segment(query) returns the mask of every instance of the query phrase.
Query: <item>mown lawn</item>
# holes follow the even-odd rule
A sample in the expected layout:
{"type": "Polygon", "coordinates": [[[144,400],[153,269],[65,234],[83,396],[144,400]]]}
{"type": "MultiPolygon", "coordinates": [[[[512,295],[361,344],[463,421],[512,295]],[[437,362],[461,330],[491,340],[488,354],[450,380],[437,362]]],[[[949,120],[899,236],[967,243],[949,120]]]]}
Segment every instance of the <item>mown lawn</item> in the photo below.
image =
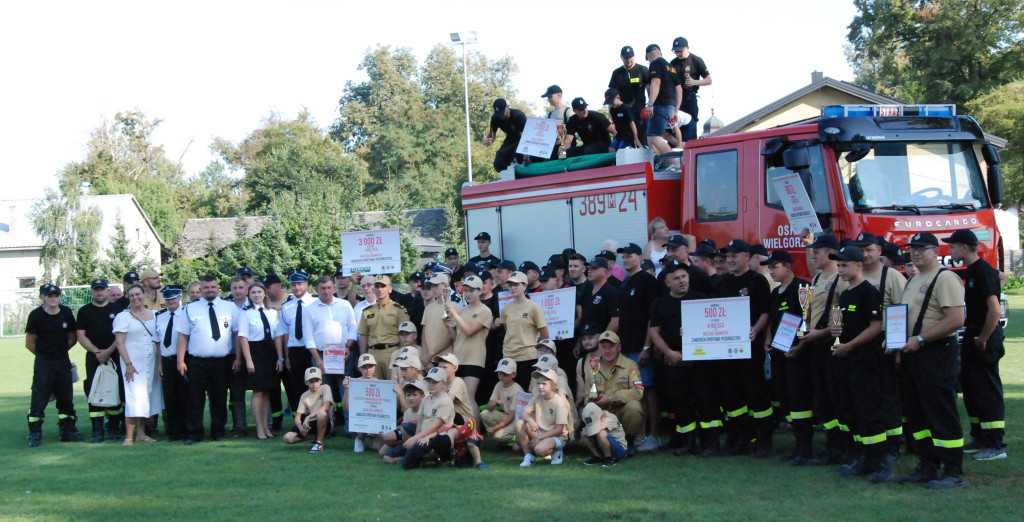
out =
{"type": "MultiPolygon", "coordinates": [[[[56,414],[51,402],[41,448],[30,449],[24,444],[32,361],[20,338],[0,339],[0,436],[0,518],[41,520],[214,519],[285,520],[316,519],[491,519],[514,520],[552,519],[769,520],[773,519],[862,520],[910,519],[925,520],[1022,520],[1024,509],[1017,502],[1024,493],[1024,452],[1020,421],[1024,406],[1024,296],[1011,296],[1011,324],[1002,372],[1006,393],[1009,460],[981,463],[965,458],[966,489],[935,493],[916,486],[876,485],[836,477],[834,468],[793,468],[774,459],[735,457],[706,460],[674,457],[668,452],[640,456],[610,469],[585,467],[582,447],[569,452],[564,466],[552,467],[543,462],[526,471],[518,467],[521,458],[485,445],[485,459],[491,470],[425,469],[407,472],[381,463],[372,453],[354,454],[350,438],[329,439],[323,454],[308,455],[306,445],[287,447],[280,441],[233,440],[223,443],[206,442],[191,446],[162,443],[125,448],[116,443],[57,443],[56,414]]],[[[78,383],[75,403],[82,418],[78,425],[88,439],[85,399],[78,383]]],[[[791,437],[778,437],[777,452],[790,449],[791,437]]],[[[915,464],[914,457],[905,457],[896,472],[905,472],[915,464]]],[[[82,349],[75,347],[74,358],[84,368],[82,349]]]]}

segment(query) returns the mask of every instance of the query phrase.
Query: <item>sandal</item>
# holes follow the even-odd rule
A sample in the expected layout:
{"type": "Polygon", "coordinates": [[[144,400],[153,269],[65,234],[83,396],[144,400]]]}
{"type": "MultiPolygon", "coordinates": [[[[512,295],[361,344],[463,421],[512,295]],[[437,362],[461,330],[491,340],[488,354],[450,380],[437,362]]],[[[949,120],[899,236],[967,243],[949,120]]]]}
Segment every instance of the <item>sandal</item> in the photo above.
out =
{"type": "Polygon", "coordinates": [[[122,444],[122,446],[132,446],[133,444],[133,439],[127,438],[125,438],[122,444]]]}

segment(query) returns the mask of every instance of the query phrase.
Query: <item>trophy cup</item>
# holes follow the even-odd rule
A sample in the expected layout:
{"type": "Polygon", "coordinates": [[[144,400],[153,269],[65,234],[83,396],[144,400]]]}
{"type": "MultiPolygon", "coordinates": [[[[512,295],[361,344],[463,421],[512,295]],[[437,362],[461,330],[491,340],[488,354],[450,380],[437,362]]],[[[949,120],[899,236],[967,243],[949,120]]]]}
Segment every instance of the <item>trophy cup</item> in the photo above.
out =
{"type": "Polygon", "coordinates": [[[564,124],[558,124],[556,128],[557,130],[557,138],[558,140],[556,145],[558,148],[558,159],[562,160],[566,159],[566,152],[564,148],[565,126],[564,124]]]}
{"type": "Polygon", "coordinates": [[[442,310],[443,310],[442,315],[442,320],[446,320],[450,319],[450,314],[448,310],[447,306],[449,302],[449,296],[447,293],[441,298],[442,310]]]}
{"type": "Polygon", "coordinates": [[[809,331],[808,325],[810,321],[811,313],[809,305],[813,294],[813,286],[805,284],[800,284],[798,287],[798,297],[799,303],[803,312],[802,322],[797,335],[801,337],[805,336],[809,331]]]}
{"type": "Polygon", "coordinates": [[[588,398],[592,400],[596,400],[598,398],[598,394],[596,386],[596,381],[598,365],[598,360],[596,357],[592,357],[588,360],[591,373],[591,386],[588,394],[588,398]]]}
{"type": "MultiPolygon", "coordinates": [[[[842,311],[839,305],[833,305],[831,312],[831,325],[842,325],[842,311]]],[[[838,335],[836,336],[833,344],[833,350],[835,350],[834,347],[840,343],[838,335]]]]}

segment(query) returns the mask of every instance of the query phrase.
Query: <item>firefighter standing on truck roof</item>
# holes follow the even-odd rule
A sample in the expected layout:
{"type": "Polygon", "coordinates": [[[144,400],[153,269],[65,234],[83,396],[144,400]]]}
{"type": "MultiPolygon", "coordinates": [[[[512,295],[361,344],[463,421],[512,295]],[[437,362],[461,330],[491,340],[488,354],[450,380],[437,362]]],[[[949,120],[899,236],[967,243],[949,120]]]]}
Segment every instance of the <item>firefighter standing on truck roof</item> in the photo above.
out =
{"type": "Polygon", "coordinates": [[[516,160],[523,160],[523,156],[516,153],[521,136],[525,129],[527,121],[526,115],[522,111],[510,108],[506,100],[499,97],[493,104],[494,111],[490,123],[490,130],[483,140],[486,145],[490,145],[495,141],[497,128],[503,130],[506,136],[495,156],[493,167],[498,172],[502,172],[516,160]]]}

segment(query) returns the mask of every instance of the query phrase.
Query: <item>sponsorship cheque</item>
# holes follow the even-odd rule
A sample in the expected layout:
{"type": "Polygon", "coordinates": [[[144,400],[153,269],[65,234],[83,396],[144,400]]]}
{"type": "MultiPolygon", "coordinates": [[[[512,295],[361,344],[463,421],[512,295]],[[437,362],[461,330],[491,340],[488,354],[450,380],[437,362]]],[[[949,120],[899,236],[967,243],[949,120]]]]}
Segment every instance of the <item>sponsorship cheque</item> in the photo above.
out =
{"type": "Polygon", "coordinates": [[[751,357],[749,336],[750,328],[749,297],[681,301],[682,345],[682,361],[694,361],[732,359],[747,359],[751,357]]]}
{"type": "Polygon", "coordinates": [[[396,430],[397,416],[397,402],[394,387],[394,381],[367,379],[350,379],[348,391],[349,395],[348,426],[349,432],[376,434],[396,430]]]}
{"type": "Polygon", "coordinates": [[[342,234],[342,262],[345,275],[351,275],[354,271],[363,274],[392,274],[401,272],[401,249],[400,230],[396,228],[375,230],[346,232],[342,234]]]}

